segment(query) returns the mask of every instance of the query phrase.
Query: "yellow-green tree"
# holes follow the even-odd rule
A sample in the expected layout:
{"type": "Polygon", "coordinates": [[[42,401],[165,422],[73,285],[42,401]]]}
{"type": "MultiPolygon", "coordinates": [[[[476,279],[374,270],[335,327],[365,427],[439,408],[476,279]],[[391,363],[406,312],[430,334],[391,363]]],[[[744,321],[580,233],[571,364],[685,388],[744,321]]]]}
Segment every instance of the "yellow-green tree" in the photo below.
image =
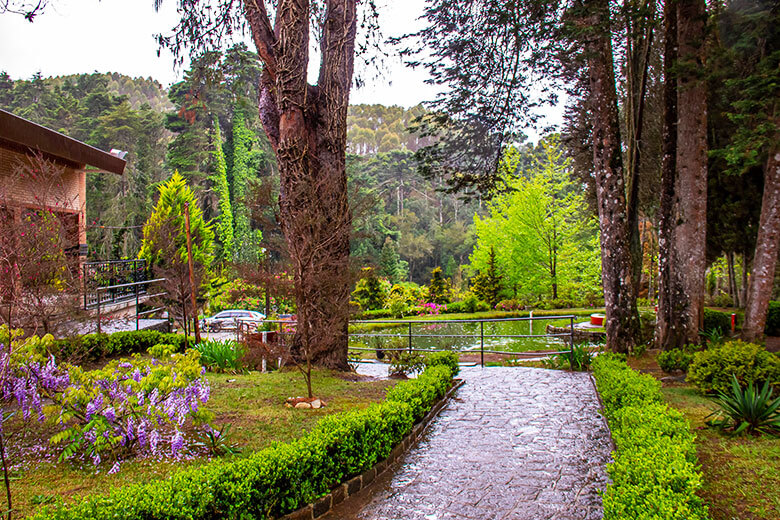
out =
{"type": "MultiPolygon", "coordinates": [[[[512,190],[494,197],[489,206],[490,215],[484,218],[476,216],[474,220],[477,237],[477,245],[471,257],[471,268],[481,273],[490,269],[491,251],[507,285],[517,294],[529,297],[582,297],[586,291],[598,291],[600,268],[599,249],[593,237],[598,237],[598,224],[588,215],[582,190],[572,181],[569,174],[570,160],[564,157],[558,135],[552,135],[541,141],[535,162],[527,177],[507,178],[507,183],[512,190]]],[[[513,173],[522,158],[515,149],[510,149],[504,156],[502,170],[513,173]]]]}

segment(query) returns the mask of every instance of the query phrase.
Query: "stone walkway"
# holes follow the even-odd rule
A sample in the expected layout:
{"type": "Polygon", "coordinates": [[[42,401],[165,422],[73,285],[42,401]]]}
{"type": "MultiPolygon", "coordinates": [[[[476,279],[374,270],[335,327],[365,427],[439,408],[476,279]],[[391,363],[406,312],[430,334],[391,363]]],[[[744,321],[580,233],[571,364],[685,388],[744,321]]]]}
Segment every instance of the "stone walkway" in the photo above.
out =
{"type": "Polygon", "coordinates": [[[602,518],[601,501],[596,491],[606,486],[605,466],[608,461],[611,447],[608,431],[598,413],[598,400],[588,374],[528,368],[464,368],[460,374],[466,381],[419,442],[391,469],[370,486],[338,506],[324,518],[331,520],[443,520],[447,519],[586,520],[602,518]]]}

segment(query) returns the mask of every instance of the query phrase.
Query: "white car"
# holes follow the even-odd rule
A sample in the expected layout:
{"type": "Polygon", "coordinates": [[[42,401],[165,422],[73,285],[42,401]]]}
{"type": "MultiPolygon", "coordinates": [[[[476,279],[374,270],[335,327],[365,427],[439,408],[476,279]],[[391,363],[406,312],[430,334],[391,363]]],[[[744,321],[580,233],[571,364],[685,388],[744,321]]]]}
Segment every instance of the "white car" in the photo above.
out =
{"type": "Polygon", "coordinates": [[[224,310],[211,317],[201,320],[201,326],[204,331],[213,331],[211,332],[230,330],[237,330],[239,323],[247,323],[252,330],[256,330],[266,317],[264,314],[256,311],[233,309],[224,310]]]}

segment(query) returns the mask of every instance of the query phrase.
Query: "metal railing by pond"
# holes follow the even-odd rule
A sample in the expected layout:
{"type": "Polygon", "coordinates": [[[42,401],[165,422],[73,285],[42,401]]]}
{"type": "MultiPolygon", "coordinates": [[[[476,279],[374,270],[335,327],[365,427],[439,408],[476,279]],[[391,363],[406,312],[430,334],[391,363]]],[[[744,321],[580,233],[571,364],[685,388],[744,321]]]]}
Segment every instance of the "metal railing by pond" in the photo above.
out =
{"type": "MultiPolygon", "coordinates": [[[[350,320],[349,325],[374,325],[404,328],[403,333],[365,332],[359,330],[348,334],[350,338],[402,338],[407,342],[405,347],[366,347],[350,346],[349,350],[362,351],[382,351],[427,352],[456,351],[460,353],[479,353],[481,366],[485,365],[485,354],[503,355],[519,357],[538,357],[567,352],[560,350],[548,350],[518,351],[486,349],[486,340],[497,339],[524,339],[561,338],[564,344],[568,343],[568,352],[573,356],[575,340],[574,315],[548,316],[531,316],[526,317],[506,318],[435,320],[350,320]],[[414,348],[414,340],[420,338],[453,338],[466,339],[479,340],[479,349],[433,348],[414,348]],[[478,333],[441,334],[421,333],[415,330],[415,326],[448,325],[478,325],[479,329],[478,333]],[[516,322],[529,322],[529,334],[499,334],[484,330],[487,324],[506,324],[516,322]],[[533,321],[568,321],[568,331],[560,333],[533,334],[533,321]]],[[[296,321],[292,320],[266,320],[266,322],[278,324],[278,330],[274,331],[281,338],[294,334],[296,321]]]]}

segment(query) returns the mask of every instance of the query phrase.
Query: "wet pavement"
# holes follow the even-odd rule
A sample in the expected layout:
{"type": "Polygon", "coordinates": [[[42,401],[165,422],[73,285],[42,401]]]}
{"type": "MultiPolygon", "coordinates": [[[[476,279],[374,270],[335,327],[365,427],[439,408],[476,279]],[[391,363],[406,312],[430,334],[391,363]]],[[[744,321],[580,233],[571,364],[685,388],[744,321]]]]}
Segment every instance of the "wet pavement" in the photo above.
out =
{"type": "Polygon", "coordinates": [[[460,377],[467,380],[433,422],[418,444],[370,486],[336,507],[325,518],[329,520],[443,520],[447,519],[586,520],[602,518],[601,500],[596,491],[606,486],[605,464],[609,461],[611,445],[608,431],[598,412],[598,399],[588,374],[529,368],[470,367],[462,369],[460,377]]]}

